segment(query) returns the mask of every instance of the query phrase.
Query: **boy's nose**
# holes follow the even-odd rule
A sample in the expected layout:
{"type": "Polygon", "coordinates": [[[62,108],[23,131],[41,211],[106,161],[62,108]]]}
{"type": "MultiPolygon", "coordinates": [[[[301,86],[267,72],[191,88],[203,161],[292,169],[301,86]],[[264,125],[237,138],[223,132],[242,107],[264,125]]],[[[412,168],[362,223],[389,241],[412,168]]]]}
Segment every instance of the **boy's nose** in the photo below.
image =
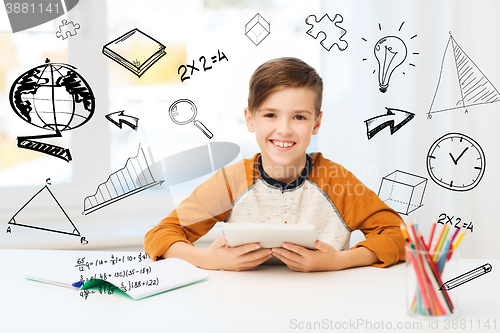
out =
{"type": "Polygon", "coordinates": [[[281,120],[283,121],[279,122],[277,130],[278,133],[284,135],[288,135],[292,134],[292,130],[291,126],[290,121],[286,120],[281,120]]]}

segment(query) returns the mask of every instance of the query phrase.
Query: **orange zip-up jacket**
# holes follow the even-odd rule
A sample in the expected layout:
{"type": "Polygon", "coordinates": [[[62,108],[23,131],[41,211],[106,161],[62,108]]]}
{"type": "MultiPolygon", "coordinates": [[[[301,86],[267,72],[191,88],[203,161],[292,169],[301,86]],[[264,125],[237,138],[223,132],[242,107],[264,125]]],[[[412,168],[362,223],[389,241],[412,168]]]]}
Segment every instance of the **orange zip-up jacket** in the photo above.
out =
{"type": "Polygon", "coordinates": [[[361,230],[366,238],[353,247],[366,247],[375,253],[380,262],[371,266],[384,267],[405,259],[404,239],[400,229],[402,218],[350,172],[340,165],[324,158],[320,152],[307,155],[307,162],[299,178],[289,184],[278,181],[268,176],[262,168],[260,153],[221,169],[200,185],[165,218],[146,234],[144,247],[146,252],[153,260],[157,260],[174,243],[180,241],[191,244],[204,235],[218,222],[235,223],[271,223],[316,224],[319,240],[329,243],[338,250],[348,250],[352,231],[361,230]]]}

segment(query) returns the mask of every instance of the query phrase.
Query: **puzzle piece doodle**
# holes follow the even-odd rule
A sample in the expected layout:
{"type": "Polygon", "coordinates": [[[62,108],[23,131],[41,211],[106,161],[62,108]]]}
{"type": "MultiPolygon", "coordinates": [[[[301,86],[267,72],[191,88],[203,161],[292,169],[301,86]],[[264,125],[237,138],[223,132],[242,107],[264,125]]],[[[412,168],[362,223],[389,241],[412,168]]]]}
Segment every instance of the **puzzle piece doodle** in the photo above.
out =
{"type": "Polygon", "coordinates": [[[311,27],[306,33],[312,37],[317,39],[320,33],[323,33],[325,37],[321,40],[320,44],[329,52],[333,45],[337,45],[340,51],[344,51],[348,47],[348,43],[343,38],[347,31],[338,25],[343,22],[343,18],[340,14],[336,14],[333,20],[326,14],[318,21],[316,15],[310,15],[305,19],[306,24],[310,25],[311,27]],[[334,37],[338,35],[338,40],[334,37]]]}
{"type": "Polygon", "coordinates": [[[74,24],[73,21],[67,22],[67,20],[62,20],[62,25],[59,26],[59,31],[56,32],[56,36],[63,39],[64,40],[69,37],[71,36],[75,36],[77,35],[77,31],[75,31],[81,27],[78,23],[74,24]]]}

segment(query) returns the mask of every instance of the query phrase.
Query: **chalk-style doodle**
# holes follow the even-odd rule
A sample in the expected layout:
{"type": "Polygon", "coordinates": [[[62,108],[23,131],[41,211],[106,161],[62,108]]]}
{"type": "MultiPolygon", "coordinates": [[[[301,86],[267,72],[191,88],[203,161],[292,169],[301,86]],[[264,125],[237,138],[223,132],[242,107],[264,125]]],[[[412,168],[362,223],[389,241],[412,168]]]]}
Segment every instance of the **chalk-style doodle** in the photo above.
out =
{"type": "Polygon", "coordinates": [[[467,191],[476,187],[484,175],[486,164],[484,152],[477,142],[471,138],[463,134],[457,133],[448,133],[435,141],[431,146],[427,154],[427,159],[426,163],[428,172],[432,180],[437,184],[447,189],[455,191],[467,191]]]}
{"type": "Polygon", "coordinates": [[[415,114],[404,110],[391,108],[386,107],[387,113],[382,115],[371,118],[365,121],[367,132],[368,139],[370,139],[383,129],[388,126],[390,127],[390,131],[391,135],[392,135],[411,120],[414,118],[415,114]]]}
{"type": "Polygon", "coordinates": [[[245,34],[257,47],[270,33],[270,23],[265,20],[258,12],[245,26],[245,34]]]}
{"type": "Polygon", "coordinates": [[[64,40],[69,37],[78,35],[77,34],[77,30],[80,29],[80,25],[78,23],[74,24],[73,21],[68,22],[67,20],[62,20],[60,27],[59,25],[59,29],[56,33],[56,36],[63,39],[64,40]]]}
{"type": "Polygon", "coordinates": [[[306,18],[305,23],[312,27],[305,32],[316,40],[322,32],[324,36],[320,43],[325,49],[325,50],[330,51],[333,45],[338,45],[337,46],[340,51],[344,51],[348,47],[348,43],[343,39],[347,31],[338,25],[344,21],[342,15],[336,14],[333,20],[328,16],[330,15],[326,14],[318,21],[316,15],[310,15],[306,18]]]}
{"type": "Polygon", "coordinates": [[[450,227],[454,227],[456,229],[460,229],[464,228],[471,231],[472,234],[473,230],[473,222],[464,222],[463,223],[462,218],[459,217],[455,218],[455,216],[450,216],[445,213],[441,213],[436,223],[439,224],[445,225],[450,223],[450,227]],[[462,225],[459,224],[462,223],[462,225]]]}
{"type": "MultiPolygon", "coordinates": [[[[194,73],[194,71],[200,71],[200,69],[195,66],[195,61],[193,60],[191,65],[188,64],[179,66],[178,71],[178,75],[180,75],[180,79],[182,83],[186,80],[191,78],[191,77],[194,73]],[[188,69],[190,69],[191,70],[189,75],[187,75],[188,69]]],[[[218,49],[217,51],[219,55],[215,55],[211,57],[212,64],[216,63],[218,59],[219,62],[225,59],[227,61],[229,60],[228,59],[226,55],[218,49]]],[[[199,62],[202,63],[203,69],[204,72],[208,70],[212,69],[213,66],[207,66],[207,59],[204,55],[199,58],[199,62]]]]}
{"type": "Polygon", "coordinates": [[[407,215],[422,206],[423,198],[425,191],[427,182],[427,178],[397,170],[382,178],[379,190],[378,195],[382,201],[383,201],[396,211],[401,214],[407,215]]]}
{"type": "Polygon", "coordinates": [[[83,77],[78,74],[73,66],[65,64],[53,63],[46,59],[45,64],[34,68],[26,72],[16,79],[11,88],[9,96],[10,104],[12,108],[20,118],[34,126],[55,132],[54,134],[17,137],[17,147],[36,151],[60,158],[68,162],[72,160],[71,154],[69,150],[54,145],[32,140],[39,139],[61,137],[61,132],[74,129],[88,122],[94,113],[95,101],[93,93],[90,87],[83,77]]]}
{"type": "MultiPolygon", "coordinates": [[[[374,70],[373,73],[379,72],[378,73],[379,92],[385,93],[389,87],[389,83],[395,69],[401,66],[406,61],[408,54],[408,48],[402,38],[392,35],[388,35],[379,39],[375,44],[373,49],[374,55],[377,61],[378,69],[374,70]]],[[[398,30],[400,32],[405,22],[402,22],[398,30]]],[[[381,25],[379,22],[379,31],[383,30],[381,25]]],[[[410,40],[414,39],[418,35],[413,35],[410,40]]],[[[415,64],[408,62],[409,65],[415,67],[415,64]]],[[[412,52],[413,55],[420,55],[416,52],[412,52]]],[[[366,43],[368,39],[362,38],[366,43]]],[[[363,58],[363,62],[367,60],[367,58],[363,58]]],[[[402,73],[405,74],[404,70],[402,73]]]]}
{"type": "Polygon", "coordinates": [[[80,233],[72,221],[47,185],[46,185],[29,199],[13,216],[8,223],[9,225],[25,227],[40,230],[80,237],[80,241],[82,245],[88,244],[86,238],[81,236],[80,233]],[[25,217],[24,212],[25,208],[29,210],[30,206],[34,201],[50,208],[54,207],[59,209],[60,214],[56,218],[51,218],[49,222],[37,219],[35,222],[33,218],[25,217]]]}
{"type": "Polygon", "coordinates": [[[444,282],[440,289],[441,290],[450,290],[461,285],[492,271],[492,265],[488,263],[483,265],[461,275],[448,281],[444,282]]]}
{"type": "Polygon", "coordinates": [[[209,174],[216,171],[232,162],[236,158],[240,152],[240,148],[237,144],[229,142],[207,142],[206,145],[195,147],[167,157],[154,163],[150,168],[156,168],[163,169],[168,186],[172,186],[184,183],[209,174]]]}
{"type": "Polygon", "coordinates": [[[71,10],[78,4],[79,0],[44,0],[28,1],[4,0],[6,12],[8,16],[13,33],[29,29],[53,20],[54,19],[63,15],[71,10]]]}
{"type": "Polygon", "coordinates": [[[435,93],[428,114],[428,119],[432,119],[432,114],[451,110],[464,109],[466,114],[468,112],[467,108],[477,105],[492,103],[500,101],[500,93],[486,77],[483,73],[472,60],[457,43],[450,33],[443,57],[438,81],[435,93]]]}
{"type": "Polygon", "coordinates": [[[86,215],[115,202],[149,188],[163,183],[165,180],[156,181],[153,176],[149,168],[143,149],[139,145],[138,154],[134,157],[128,158],[123,168],[111,174],[105,182],[99,185],[95,194],[84,198],[84,209],[83,214],[86,215]],[[147,169],[147,172],[142,171],[147,169]]]}
{"type": "Polygon", "coordinates": [[[121,129],[122,129],[122,125],[125,124],[132,128],[133,130],[137,130],[138,126],[138,122],[139,120],[138,118],[123,114],[126,111],[122,110],[124,111],[119,111],[108,114],[105,117],[112,123],[121,129]]]}
{"type": "Polygon", "coordinates": [[[166,54],[165,46],[150,36],[136,28],[128,32],[105,45],[102,50],[103,54],[130,71],[139,77],[140,77],[161,58],[166,54]]]}
{"type": "Polygon", "coordinates": [[[198,128],[210,139],[213,137],[213,134],[199,121],[195,119],[197,114],[197,109],[195,105],[191,100],[187,99],[179,99],[173,103],[169,108],[169,113],[170,117],[174,123],[179,125],[183,125],[187,124],[191,122],[198,128]]]}

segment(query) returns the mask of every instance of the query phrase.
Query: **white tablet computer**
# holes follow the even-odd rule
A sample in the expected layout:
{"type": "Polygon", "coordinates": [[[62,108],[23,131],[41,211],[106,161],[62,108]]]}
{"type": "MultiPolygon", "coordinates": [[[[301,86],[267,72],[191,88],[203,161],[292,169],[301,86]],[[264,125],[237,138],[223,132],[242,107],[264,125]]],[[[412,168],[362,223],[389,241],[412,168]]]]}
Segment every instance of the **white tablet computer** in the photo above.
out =
{"type": "Polygon", "coordinates": [[[311,249],[315,249],[315,243],[318,239],[316,226],[312,224],[277,224],[255,223],[225,223],[221,227],[229,247],[235,247],[246,244],[253,243],[259,243],[262,248],[282,247],[285,242],[296,244],[311,249]]]}

